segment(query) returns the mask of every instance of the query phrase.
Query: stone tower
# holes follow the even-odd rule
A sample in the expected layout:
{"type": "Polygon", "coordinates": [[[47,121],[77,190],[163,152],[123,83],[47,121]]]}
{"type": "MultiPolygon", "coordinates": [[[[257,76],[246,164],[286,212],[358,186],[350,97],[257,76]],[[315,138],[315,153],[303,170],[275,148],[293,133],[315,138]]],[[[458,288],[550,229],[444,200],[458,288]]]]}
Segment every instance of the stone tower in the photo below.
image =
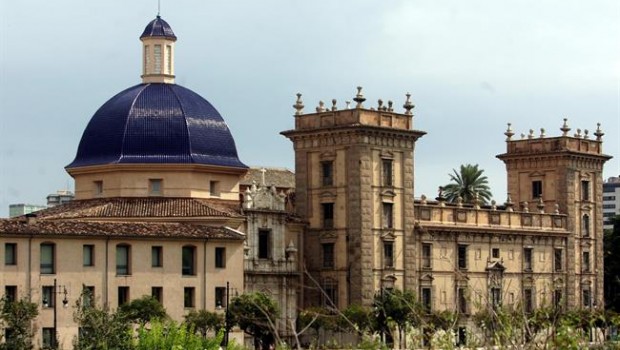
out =
{"type": "Polygon", "coordinates": [[[507,152],[496,156],[506,163],[508,190],[513,202],[532,211],[541,208],[548,212],[558,211],[568,215],[567,230],[571,233],[567,239],[565,252],[556,249],[554,262],[565,259],[566,273],[566,296],[561,298],[568,308],[603,306],[603,258],[602,173],[604,163],[612,157],[602,153],[602,132],[599,125],[592,138],[587,130],[577,129],[575,135],[569,135],[570,130],[565,119],[560,137],[546,137],[544,128],[536,137],[533,130],[518,140],[512,140],[513,133],[510,124],[506,132],[507,152]]]}
{"type": "Polygon", "coordinates": [[[332,106],[327,107],[321,101],[315,113],[304,114],[300,93],[295,106],[295,129],[281,133],[294,143],[296,175],[296,212],[309,224],[304,239],[304,254],[307,268],[313,278],[306,278],[305,305],[334,305],[342,308],[352,303],[371,304],[375,293],[382,288],[414,289],[415,283],[415,246],[413,234],[414,218],[413,204],[414,170],[413,152],[416,140],[426,133],[413,130],[413,105],[408,94],[404,106],[404,113],[395,112],[391,100],[386,105],[379,99],[377,108],[366,108],[363,104],[365,99],[359,86],[354,107],[347,104],[345,109],[338,109],[336,100],[332,100],[332,106]]]}

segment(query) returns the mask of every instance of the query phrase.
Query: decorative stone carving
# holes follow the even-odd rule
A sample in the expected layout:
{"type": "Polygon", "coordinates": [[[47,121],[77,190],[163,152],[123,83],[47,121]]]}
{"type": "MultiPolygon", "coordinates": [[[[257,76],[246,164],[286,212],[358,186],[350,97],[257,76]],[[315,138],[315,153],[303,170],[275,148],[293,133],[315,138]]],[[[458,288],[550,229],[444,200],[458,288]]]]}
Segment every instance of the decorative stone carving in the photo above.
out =
{"type": "Polygon", "coordinates": [[[286,196],[283,192],[277,193],[275,186],[268,187],[264,185],[259,186],[254,182],[250,189],[246,190],[243,200],[243,209],[261,209],[283,211],[285,210],[285,200],[286,196]]]}

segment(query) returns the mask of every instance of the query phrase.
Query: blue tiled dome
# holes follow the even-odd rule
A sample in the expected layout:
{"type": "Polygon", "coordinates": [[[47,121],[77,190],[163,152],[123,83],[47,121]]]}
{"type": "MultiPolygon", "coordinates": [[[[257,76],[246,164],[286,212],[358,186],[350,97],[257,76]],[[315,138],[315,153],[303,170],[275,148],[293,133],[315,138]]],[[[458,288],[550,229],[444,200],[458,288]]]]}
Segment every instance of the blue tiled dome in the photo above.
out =
{"type": "Polygon", "coordinates": [[[217,110],[206,100],[192,91],[177,84],[151,83],[133,86],[121,92],[106,102],[94,115],[85,129],[74,161],[67,168],[97,165],[129,163],[189,163],[242,168],[247,168],[238,158],[235,142],[225,122],[217,110]]]}
{"type": "Polygon", "coordinates": [[[164,37],[176,40],[177,39],[169,24],[158,15],[157,17],[146,26],[140,38],[149,37],[164,37]]]}

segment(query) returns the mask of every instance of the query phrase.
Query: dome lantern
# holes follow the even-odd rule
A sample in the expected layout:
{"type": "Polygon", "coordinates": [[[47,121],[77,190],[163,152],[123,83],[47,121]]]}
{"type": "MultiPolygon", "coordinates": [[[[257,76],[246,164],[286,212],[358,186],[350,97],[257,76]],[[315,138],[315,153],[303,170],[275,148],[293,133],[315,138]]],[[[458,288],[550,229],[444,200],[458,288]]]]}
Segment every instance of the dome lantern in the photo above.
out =
{"type": "Polygon", "coordinates": [[[142,79],[143,83],[174,83],[174,44],[177,39],[169,24],[158,15],[157,17],[146,26],[140,38],[143,45],[143,61],[142,79]]]}

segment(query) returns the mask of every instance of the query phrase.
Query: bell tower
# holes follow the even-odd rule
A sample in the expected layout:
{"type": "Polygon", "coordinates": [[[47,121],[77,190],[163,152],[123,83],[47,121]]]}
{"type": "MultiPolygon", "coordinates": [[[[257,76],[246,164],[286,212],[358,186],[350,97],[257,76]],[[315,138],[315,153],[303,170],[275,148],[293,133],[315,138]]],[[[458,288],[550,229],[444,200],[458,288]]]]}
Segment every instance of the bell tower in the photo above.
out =
{"type": "Polygon", "coordinates": [[[174,83],[174,44],[177,38],[168,23],[162,19],[158,14],[156,18],[149,23],[140,37],[143,47],[143,70],[142,79],[143,83],[174,83]]]}
{"type": "Polygon", "coordinates": [[[413,153],[416,140],[426,133],[413,129],[413,106],[408,93],[404,106],[404,113],[395,112],[392,101],[386,104],[379,99],[377,107],[365,108],[362,88],[358,87],[353,107],[348,100],[344,109],[339,109],[336,100],[332,100],[332,106],[327,106],[321,101],[314,112],[305,114],[300,93],[295,104],[295,129],[281,133],[293,142],[295,151],[296,199],[297,212],[309,225],[304,238],[304,254],[307,268],[315,282],[306,281],[305,286],[322,287],[305,291],[305,305],[323,304],[343,308],[352,303],[371,305],[375,293],[384,288],[414,289],[416,285],[415,274],[415,246],[413,234],[414,223],[413,212],[414,164],[413,153]]]}
{"type": "Polygon", "coordinates": [[[554,262],[565,260],[562,264],[566,272],[566,291],[562,298],[568,308],[603,306],[603,256],[602,173],[604,163],[611,158],[602,152],[602,133],[599,123],[592,138],[588,130],[577,129],[573,135],[568,134],[571,130],[565,118],[561,129],[562,135],[558,137],[547,137],[544,129],[540,129],[540,135],[534,136],[534,130],[530,130],[528,135],[522,134],[520,139],[513,139],[514,134],[509,123],[506,133],[507,152],[496,156],[506,164],[508,189],[509,195],[514,203],[527,210],[543,209],[547,212],[559,212],[568,215],[567,229],[572,233],[567,239],[565,249],[555,249],[554,262]]]}

